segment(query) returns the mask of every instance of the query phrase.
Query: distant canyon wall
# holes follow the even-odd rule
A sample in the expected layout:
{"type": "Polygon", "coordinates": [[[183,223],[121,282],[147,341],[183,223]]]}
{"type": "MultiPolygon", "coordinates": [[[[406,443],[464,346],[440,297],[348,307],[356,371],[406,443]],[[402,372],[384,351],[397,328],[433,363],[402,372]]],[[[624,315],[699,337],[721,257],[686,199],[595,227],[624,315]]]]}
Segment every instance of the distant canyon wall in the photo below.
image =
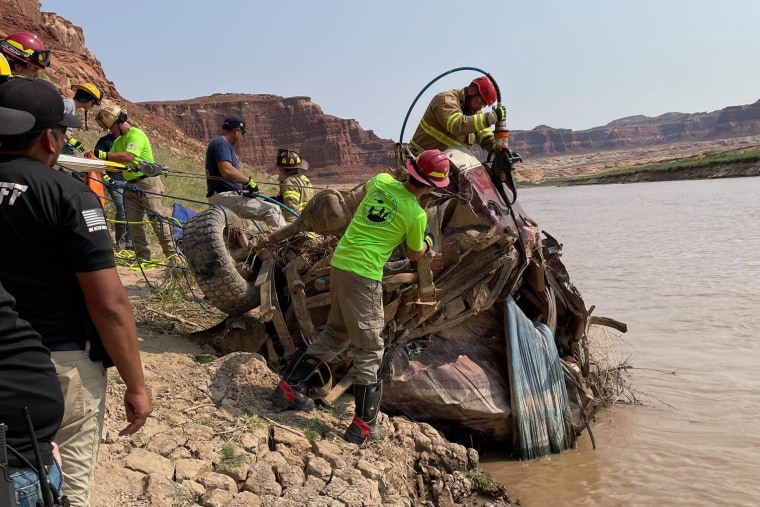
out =
{"type": "Polygon", "coordinates": [[[385,170],[393,163],[395,145],[392,141],[379,138],[371,131],[362,129],[358,122],[352,119],[343,119],[324,114],[320,106],[314,103],[307,97],[295,97],[285,98],[272,95],[215,94],[209,97],[178,101],[139,103],[147,110],[176,124],[187,134],[199,140],[207,141],[219,133],[224,118],[230,114],[240,114],[249,126],[247,134],[237,149],[240,159],[251,165],[274,169],[277,148],[290,148],[299,152],[310,164],[310,170],[330,179],[355,179],[357,174],[365,175],[385,170]]]}

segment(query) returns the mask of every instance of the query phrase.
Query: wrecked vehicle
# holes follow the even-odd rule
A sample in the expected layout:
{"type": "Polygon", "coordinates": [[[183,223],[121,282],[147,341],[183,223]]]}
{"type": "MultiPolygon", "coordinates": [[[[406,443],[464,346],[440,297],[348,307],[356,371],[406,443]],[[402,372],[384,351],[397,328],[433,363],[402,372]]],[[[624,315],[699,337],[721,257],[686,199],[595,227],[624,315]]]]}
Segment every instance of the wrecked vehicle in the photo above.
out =
{"type": "MultiPolygon", "coordinates": [[[[582,429],[584,420],[597,408],[597,399],[586,383],[590,361],[586,338],[592,320],[578,291],[571,283],[561,259],[561,244],[540,229],[516,201],[514,185],[504,185],[495,162],[483,163],[467,150],[453,148],[445,151],[451,163],[449,188],[425,196],[421,204],[428,214],[428,228],[440,250],[411,264],[401,253],[390,258],[383,277],[386,353],[380,375],[384,381],[383,411],[432,424],[450,438],[507,442],[514,438],[515,393],[511,389],[505,301],[510,295],[526,318],[544,323],[552,335],[570,395],[569,413],[559,417],[572,416],[572,438],[582,429]]],[[[230,317],[211,331],[221,353],[239,350],[261,353],[275,370],[298,347],[306,344],[327,319],[330,299],[330,255],[363,197],[363,186],[350,191],[325,190],[314,196],[294,224],[270,234],[252,234],[244,222],[230,210],[215,206],[193,217],[184,227],[184,248],[188,264],[207,300],[230,317]],[[305,236],[306,230],[323,236],[315,239],[305,236]]],[[[332,405],[350,386],[350,357],[329,365],[311,394],[332,405]]]]}

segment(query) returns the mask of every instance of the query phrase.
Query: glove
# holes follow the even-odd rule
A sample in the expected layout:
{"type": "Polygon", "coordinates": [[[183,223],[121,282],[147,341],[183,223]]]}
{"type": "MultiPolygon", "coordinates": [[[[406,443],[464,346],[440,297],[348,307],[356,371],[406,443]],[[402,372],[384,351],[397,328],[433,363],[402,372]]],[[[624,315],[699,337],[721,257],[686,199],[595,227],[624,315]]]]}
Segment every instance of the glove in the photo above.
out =
{"type": "Polygon", "coordinates": [[[74,148],[82,154],[85,150],[84,145],[78,140],[72,137],[67,141],[68,145],[69,145],[74,148]]]}
{"type": "Polygon", "coordinates": [[[495,107],[491,110],[494,114],[496,119],[496,123],[505,120],[507,115],[505,106],[504,106],[500,104],[495,107]]]}
{"type": "Polygon", "coordinates": [[[259,193],[259,188],[257,184],[249,177],[249,180],[243,188],[243,195],[247,197],[256,197],[259,193]]]}
{"type": "Polygon", "coordinates": [[[134,184],[126,184],[124,188],[125,191],[131,192],[135,194],[140,197],[145,197],[146,195],[145,191],[141,188],[138,186],[134,184]]]}
{"type": "Polygon", "coordinates": [[[107,156],[108,152],[101,150],[97,149],[92,152],[96,158],[103,160],[107,160],[107,156]]]}
{"type": "Polygon", "coordinates": [[[433,235],[427,234],[424,237],[423,241],[427,246],[427,250],[430,251],[434,245],[434,240],[432,236],[433,235]]]}
{"type": "Polygon", "coordinates": [[[105,188],[110,189],[112,185],[112,181],[111,177],[104,173],[101,179],[102,182],[105,188]]]}

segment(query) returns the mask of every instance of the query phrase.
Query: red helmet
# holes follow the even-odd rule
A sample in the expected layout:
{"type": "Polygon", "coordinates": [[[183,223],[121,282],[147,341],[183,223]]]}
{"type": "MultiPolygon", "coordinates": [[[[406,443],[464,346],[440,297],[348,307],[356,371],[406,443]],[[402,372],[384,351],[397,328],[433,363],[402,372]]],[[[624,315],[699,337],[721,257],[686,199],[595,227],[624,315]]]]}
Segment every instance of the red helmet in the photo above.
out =
{"type": "Polygon", "coordinates": [[[46,48],[40,37],[31,32],[25,31],[20,31],[11,34],[4,40],[0,42],[0,48],[4,54],[12,58],[40,69],[50,66],[50,57],[51,51],[46,48]]]}
{"type": "Polygon", "coordinates": [[[486,104],[490,106],[497,102],[497,94],[494,86],[490,79],[486,76],[482,76],[473,80],[470,84],[470,86],[476,86],[478,90],[480,95],[486,104]]]}
{"type": "Polygon", "coordinates": [[[407,162],[407,169],[410,175],[416,180],[429,186],[434,186],[440,188],[448,187],[449,181],[449,161],[446,155],[441,151],[437,149],[423,151],[416,159],[409,159],[407,162]]]}

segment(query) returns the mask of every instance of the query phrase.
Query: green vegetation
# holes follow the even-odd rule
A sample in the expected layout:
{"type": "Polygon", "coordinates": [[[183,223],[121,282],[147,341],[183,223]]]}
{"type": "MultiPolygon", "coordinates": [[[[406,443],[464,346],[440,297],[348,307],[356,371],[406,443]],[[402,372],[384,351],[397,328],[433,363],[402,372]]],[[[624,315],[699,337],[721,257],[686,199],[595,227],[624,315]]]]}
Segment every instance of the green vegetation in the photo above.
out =
{"type": "Polygon", "coordinates": [[[755,163],[760,162],[760,149],[755,149],[739,152],[727,152],[706,156],[698,156],[677,160],[650,164],[639,166],[633,166],[607,172],[588,175],[548,180],[535,185],[521,184],[521,186],[543,186],[587,184],[613,182],[634,175],[640,175],[683,172],[694,171],[712,167],[746,163],[755,163]]]}
{"type": "Polygon", "coordinates": [[[194,356],[194,360],[199,364],[207,364],[217,359],[217,356],[216,356],[209,354],[195,354],[194,356]]]}
{"type": "Polygon", "coordinates": [[[471,470],[465,473],[467,478],[471,480],[476,486],[479,490],[484,491],[488,491],[500,485],[488,474],[479,470],[471,470]]]}
{"type": "Polygon", "coordinates": [[[228,443],[223,446],[220,450],[220,463],[225,466],[230,467],[235,467],[241,465],[245,462],[247,458],[245,453],[238,453],[234,446],[228,443]]]}

